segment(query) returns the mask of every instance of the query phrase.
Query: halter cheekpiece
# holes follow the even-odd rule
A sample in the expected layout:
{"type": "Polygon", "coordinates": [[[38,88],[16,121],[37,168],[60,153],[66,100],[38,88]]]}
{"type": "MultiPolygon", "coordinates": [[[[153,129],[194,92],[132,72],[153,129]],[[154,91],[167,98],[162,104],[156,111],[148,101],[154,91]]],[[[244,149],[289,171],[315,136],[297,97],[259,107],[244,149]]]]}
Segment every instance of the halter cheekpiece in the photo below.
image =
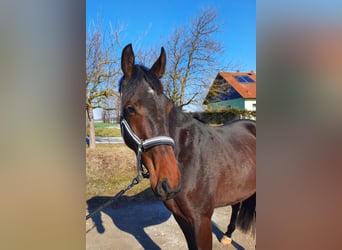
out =
{"type": "Polygon", "coordinates": [[[174,140],[171,137],[167,136],[158,136],[154,137],[144,140],[141,139],[135,134],[130,126],[126,120],[122,117],[120,125],[121,125],[121,131],[123,139],[127,132],[127,134],[134,142],[136,144],[138,149],[136,153],[137,162],[137,166],[138,176],[141,178],[146,177],[144,178],[148,178],[149,174],[148,172],[144,173],[142,165],[141,158],[142,153],[147,151],[152,148],[156,146],[163,145],[168,145],[173,147],[174,149],[175,144],[174,140]]]}

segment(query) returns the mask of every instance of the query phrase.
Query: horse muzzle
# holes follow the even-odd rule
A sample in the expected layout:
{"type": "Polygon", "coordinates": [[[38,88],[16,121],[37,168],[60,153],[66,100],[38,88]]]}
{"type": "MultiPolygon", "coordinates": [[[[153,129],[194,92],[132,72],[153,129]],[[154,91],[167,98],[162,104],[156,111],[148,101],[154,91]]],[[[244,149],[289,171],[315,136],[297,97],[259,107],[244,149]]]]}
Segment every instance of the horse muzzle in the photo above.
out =
{"type": "Polygon", "coordinates": [[[153,190],[155,194],[163,200],[173,199],[180,190],[181,186],[180,181],[176,189],[172,188],[171,188],[169,183],[167,179],[163,178],[165,179],[161,179],[157,184],[154,190],[153,190]]]}

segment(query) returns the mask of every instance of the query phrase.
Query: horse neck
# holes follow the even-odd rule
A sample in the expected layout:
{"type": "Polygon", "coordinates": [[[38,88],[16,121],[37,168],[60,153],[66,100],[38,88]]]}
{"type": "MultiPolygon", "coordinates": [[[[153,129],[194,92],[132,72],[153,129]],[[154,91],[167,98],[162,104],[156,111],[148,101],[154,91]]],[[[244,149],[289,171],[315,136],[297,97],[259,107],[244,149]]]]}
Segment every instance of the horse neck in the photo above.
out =
{"type": "Polygon", "coordinates": [[[192,116],[181,111],[181,109],[175,106],[174,105],[169,115],[169,131],[170,135],[175,141],[175,143],[179,145],[181,151],[182,143],[179,143],[184,135],[184,131],[191,131],[191,133],[187,132],[186,135],[189,136],[195,136],[200,133],[207,129],[208,126],[205,124],[192,117],[192,116]]]}
{"type": "Polygon", "coordinates": [[[183,112],[180,108],[173,105],[173,107],[169,115],[170,133],[171,136],[175,136],[179,129],[183,129],[185,127],[193,121],[193,118],[183,112]]]}

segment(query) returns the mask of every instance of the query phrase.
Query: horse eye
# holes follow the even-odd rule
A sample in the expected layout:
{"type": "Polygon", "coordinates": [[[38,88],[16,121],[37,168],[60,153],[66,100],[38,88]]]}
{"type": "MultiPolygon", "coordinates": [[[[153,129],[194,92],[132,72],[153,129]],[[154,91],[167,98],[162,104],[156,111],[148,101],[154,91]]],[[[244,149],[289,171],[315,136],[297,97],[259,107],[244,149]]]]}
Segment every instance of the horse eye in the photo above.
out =
{"type": "Polygon", "coordinates": [[[127,114],[132,115],[130,114],[135,114],[136,112],[136,108],[132,105],[128,105],[126,108],[126,110],[127,114]]]}

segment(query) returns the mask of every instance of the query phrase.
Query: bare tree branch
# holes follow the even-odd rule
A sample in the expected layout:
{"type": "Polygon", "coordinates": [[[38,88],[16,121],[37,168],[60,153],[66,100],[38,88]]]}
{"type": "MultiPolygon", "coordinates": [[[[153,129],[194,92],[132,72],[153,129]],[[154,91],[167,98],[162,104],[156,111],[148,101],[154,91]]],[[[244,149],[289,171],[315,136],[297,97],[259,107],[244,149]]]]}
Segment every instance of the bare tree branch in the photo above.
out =
{"type": "Polygon", "coordinates": [[[215,76],[223,67],[217,59],[222,53],[222,46],[213,36],[218,33],[221,26],[217,21],[217,15],[215,10],[211,9],[205,9],[197,16],[193,18],[190,25],[186,25],[175,29],[172,35],[167,42],[168,46],[168,66],[165,81],[165,91],[169,98],[177,105],[181,107],[198,102],[197,97],[209,87],[208,76],[215,76]]]}
{"type": "Polygon", "coordinates": [[[101,20],[99,20],[97,27],[93,21],[87,32],[86,53],[86,109],[88,120],[90,139],[90,147],[95,149],[95,141],[94,118],[93,112],[95,108],[100,108],[108,110],[117,108],[117,106],[108,106],[110,98],[114,98],[118,96],[117,88],[116,84],[120,75],[121,71],[119,67],[120,58],[117,52],[121,47],[119,41],[119,37],[122,29],[118,28],[114,29],[110,24],[110,31],[103,31],[101,25],[101,20]]]}

